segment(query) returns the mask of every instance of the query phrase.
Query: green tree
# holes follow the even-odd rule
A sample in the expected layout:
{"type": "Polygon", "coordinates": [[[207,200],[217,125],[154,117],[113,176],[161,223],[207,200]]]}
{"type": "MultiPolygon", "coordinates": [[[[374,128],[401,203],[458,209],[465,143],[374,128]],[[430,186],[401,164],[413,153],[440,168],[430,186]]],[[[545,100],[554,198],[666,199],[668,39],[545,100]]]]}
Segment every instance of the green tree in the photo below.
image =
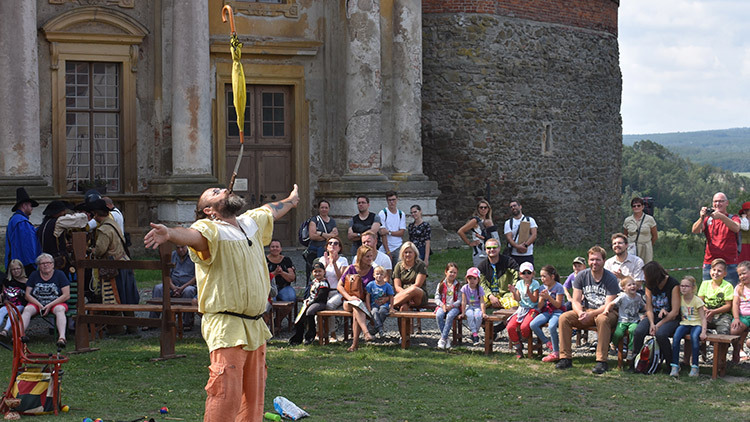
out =
{"type": "Polygon", "coordinates": [[[634,196],[649,196],[654,198],[654,216],[661,231],[671,229],[684,233],[690,232],[691,225],[697,218],[700,207],[710,205],[713,194],[720,191],[726,193],[730,200],[729,212],[734,214],[743,202],[750,200],[750,179],[710,165],[698,165],[670,151],[665,147],[649,140],[635,142],[632,146],[623,146],[622,163],[622,206],[626,215],[631,214],[630,201],[634,196]]]}

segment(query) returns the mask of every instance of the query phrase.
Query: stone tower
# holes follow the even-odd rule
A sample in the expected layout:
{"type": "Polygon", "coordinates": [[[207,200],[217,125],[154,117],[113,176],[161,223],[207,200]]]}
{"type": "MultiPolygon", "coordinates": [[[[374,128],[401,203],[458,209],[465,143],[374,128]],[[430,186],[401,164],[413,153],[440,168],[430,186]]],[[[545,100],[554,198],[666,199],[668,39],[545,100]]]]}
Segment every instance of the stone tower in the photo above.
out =
{"type": "Polygon", "coordinates": [[[621,225],[617,211],[620,195],[621,141],[621,80],[617,35],[618,0],[530,1],[506,0],[461,1],[453,0],[423,0],[423,54],[422,125],[425,175],[438,182],[440,193],[437,204],[440,221],[450,230],[455,230],[471,215],[478,197],[489,195],[496,224],[500,225],[508,216],[508,202],[512,198],[521,201],[525,213],[536,218],[541,239],[556,239],[569,244],[602,239],[621,225]]]}

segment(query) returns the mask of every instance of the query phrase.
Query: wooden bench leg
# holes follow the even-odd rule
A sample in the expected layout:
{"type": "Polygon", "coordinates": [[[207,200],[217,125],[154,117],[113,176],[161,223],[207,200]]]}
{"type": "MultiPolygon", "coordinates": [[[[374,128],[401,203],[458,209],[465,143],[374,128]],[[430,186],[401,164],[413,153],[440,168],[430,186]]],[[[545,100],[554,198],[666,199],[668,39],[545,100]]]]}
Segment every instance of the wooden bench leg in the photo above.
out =
{"type": "Polygon", "coordinates": [[[489,319],[485,319],[484,322],[485,349],[485,354],[487,355],[491,354],[493,345],[493,321],[489,319]]]}
{"type": "Polygon", "coordinates": [[[719,376],[725,376],[726,372],[726,360],[728,349],[729,344],[727,343],[713,342],[714,350],[713,364],[712,375],[712,379],[715,379],[719,376]]]}
{"type": "Polygon", "coordinates": [[[317,332],[319,344],[321,346],[327,343],[328,336],[327,335],[327,317],[316,315],[317,323],[317,332]]]}

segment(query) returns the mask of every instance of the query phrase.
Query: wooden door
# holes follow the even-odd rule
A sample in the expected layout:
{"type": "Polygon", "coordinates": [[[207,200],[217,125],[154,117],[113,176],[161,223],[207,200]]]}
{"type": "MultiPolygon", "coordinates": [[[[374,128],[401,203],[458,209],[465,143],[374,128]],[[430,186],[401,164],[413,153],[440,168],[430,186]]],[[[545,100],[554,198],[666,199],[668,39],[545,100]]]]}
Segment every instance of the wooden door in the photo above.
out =
{"type": "MultiPolygon", "coordinates": [[[[256,85],[247,85],[247,102],[245,112],[245,148],[235,184],[234,191],[246,199],[248,208],[254,208],[266,203],[286,198],[291,189],[294,179],[292,160],[293,136],[293,115],[290,87],[284,86],[256,85]]],[[[225,88],[227,102],[226,181],[230,181],[240,147],[239,132],[236,122],[236,114],[233,103],[231,85],[227,84],[225,88]]],[[[296,236],[290,213],[274,224],[274,238],[279,239],[284,247],[296,246],[296,236]]]]}

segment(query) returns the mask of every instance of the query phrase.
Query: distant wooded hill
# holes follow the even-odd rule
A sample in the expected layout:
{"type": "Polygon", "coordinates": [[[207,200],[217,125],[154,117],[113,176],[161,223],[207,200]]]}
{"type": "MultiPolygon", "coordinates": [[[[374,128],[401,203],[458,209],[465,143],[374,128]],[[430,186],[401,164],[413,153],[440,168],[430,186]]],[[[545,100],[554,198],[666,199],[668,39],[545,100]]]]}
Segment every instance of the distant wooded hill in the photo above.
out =
{"type": "Polygon", "coordinates": [[[719,130],[650,134],[623,135],[623,144],[630,146],[640,140],[650,140],[664,146],[671,151],[695,163],[702,164],[708,164],[736,172],[750,172],[750,127],[719,130]]]}

